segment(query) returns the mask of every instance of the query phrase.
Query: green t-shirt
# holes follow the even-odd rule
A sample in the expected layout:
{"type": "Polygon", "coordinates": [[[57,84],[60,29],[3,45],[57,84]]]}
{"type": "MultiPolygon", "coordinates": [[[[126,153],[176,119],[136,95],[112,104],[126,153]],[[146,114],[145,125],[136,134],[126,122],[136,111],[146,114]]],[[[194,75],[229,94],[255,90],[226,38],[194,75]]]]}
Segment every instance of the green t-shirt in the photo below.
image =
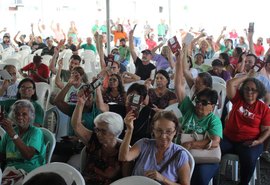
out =
{"type": "Polygon", "coordinates": [[[87,45],[89,44],[82,44],[81,47],[82,48],[85,50],[91,50],[95,52],[96,54],[96,48],[93,44],[87,45]]]}
{"type": "Polygon", "coordinates": [[[178,107],[182,113],[183,116],[180,121],[182,128],[182,129],[184,133],[191,133],[195,131],[195,132],[199,134],[203,134],[207,131],[210,135],[218,136],[222,139],[222,125],[221,121],[217,116],[212,113],[211,113],[204,117],[200,119],[199,119],[195,113],[195,108],[192,102],[189,97],[186,96],[182,102],[178,107]]]}
{"type": "MultiPolygon", "coordinates": [[[[38,105],[40,104],[34,101],[31,101],[35,109],[35,116],[34,123],[36,124],[43,125],[44,119],[44,111],[40,105],[38,105]]],[[[11,106],[18,100],[16,99],[5,99],[7,100],[0,101],[0,105],[4,105],[5,106],[5,110],[8,114],[9,113],[11,106]]]]}
{"type": "MultiPolygon", "coordinates": [[[[13,166],[17,169],[22,169],[26,171],[27,172],[29,172],[40,166],[44,165],[46,162],[46,148],[43,134],[40,128],[30,125],[28,130],[24,134],[21,138],[25,145],[33,147],[36,151],[36,152],[33,157],[29,160],[23,158],[19,150],[15,145],[13,141],[9,136],[7,133],[3,137],[0,142],[0,152],[6,155],[6,158],[7,166],[13,166]]],[[[18,132],[18,128],[17,125],[14,129],[17,134],[18,132]]]]}
{"type": "Polygon", "coordinates": [[[99,30],[99,26],[98,25],[94,25],[92,28],[92,32],[93,34],[97,31],[99,30]]]}
{"type": "MultiPolygon", "coordinates": [[[[221,53],[225,52],[227,48],[226,47],[225,45],[220,45],[220,49],[221,53]]],[[[233,52],[233,49],[232,49],[228,51],[227,50],[227,54],[230,56],[232,56],[233,52]]]]}
{"type": "Polygon", "coordinates": [[[212,66],[210,66],[206,64],[197,65],[196,63],[193,63],[193,68],[197,69],[199,73],[206,72],[207,72],[212,69],[212,66]]]}
{"type": "Polygon", "coordinates": [[[120,53],[121,60],[125,60],[124,59],[128,61],[130,61],[130,51],[128,47],[124,47],[120,46],[118,50],[119,50],[119,55],[120,53]]]}
{"type": "Polygon", "coordinates": [[[103,24],[100,28],[101,32],[103,33],[107,33],[107,27],[104,25],[103,24]]]}

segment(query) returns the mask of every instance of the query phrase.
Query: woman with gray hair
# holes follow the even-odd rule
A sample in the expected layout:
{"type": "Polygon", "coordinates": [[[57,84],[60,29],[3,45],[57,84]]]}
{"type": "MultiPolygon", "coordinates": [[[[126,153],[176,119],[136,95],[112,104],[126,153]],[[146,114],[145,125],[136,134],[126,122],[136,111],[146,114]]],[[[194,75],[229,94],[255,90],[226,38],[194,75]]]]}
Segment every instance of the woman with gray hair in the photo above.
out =
{"type": "Polygon", "coordinates": [[[78,93],[78,100],[71,120],[72,126],[76,134],[80,139],[86,146],[87,159],[86,162],[86,167],[82,173],[87,185],[96,184],[102,184],[106,185],[122,177],[127,176],[131,174],[131,163],[127,162],[122,162],[118,160],[118,156],[119,150],[121,143],[118,139],[118,137],[121,133],[123,129],[123,120],[121,116],[115,113],[111,112],[105,112],[97,116],[94,121],[95,127],[93,132],[82,125],[82,114],[87,98],[84,93],[78,93]]]}
{"type": "Polygon", "coordinates": [[[35,111],[34,107],[30,101],[26,100],[18,100],[12,105],[11,110],[7,118],[1,116],[0,124],[6,132],[2,138],[0,142],[0,160],[1,164],[6,164],[5,168],[8,167],[15,167],[17,170],[22,169],[27,173],[44,164],[45,164],[46,148],[43,135],[41,129],[32,125],[34,121],[35,115],[35,111]],[[15,127],[12,126],[15,125],[15,127]]]}

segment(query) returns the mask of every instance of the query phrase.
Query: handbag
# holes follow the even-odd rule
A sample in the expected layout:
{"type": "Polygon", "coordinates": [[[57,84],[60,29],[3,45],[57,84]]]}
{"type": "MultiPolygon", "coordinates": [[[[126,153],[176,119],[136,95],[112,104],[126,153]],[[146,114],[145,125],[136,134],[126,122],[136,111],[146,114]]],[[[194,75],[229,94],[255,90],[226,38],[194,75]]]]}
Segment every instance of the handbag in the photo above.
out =
{"type": "Polygon", "coordinates": [[[210,141],[206,147],[205,149],[190,149],[189,151],[192,155],[195,161],[195,163],[199,164],[202,163],[219,163],[221,160],[221,151],[220,146],[219,146],[215,148],[211,148],[212,144],[212,141],[207,131],[204,135],[202,134],[197,134],[195,131],[194,133],[188,134],[181,133],[181,143],[183,143],[191,141],[199,141],[209,137],[210,141]]]}

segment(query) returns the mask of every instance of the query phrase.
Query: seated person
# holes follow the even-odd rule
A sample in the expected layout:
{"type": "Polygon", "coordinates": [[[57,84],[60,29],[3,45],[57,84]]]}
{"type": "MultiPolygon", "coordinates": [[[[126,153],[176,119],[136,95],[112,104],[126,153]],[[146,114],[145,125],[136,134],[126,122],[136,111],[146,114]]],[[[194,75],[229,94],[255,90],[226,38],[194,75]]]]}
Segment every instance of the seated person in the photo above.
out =
{"type": "Polygon", "coordinates": [[[54,54],[54,50],[55,46],[53,46],[53,38],[49,37],[47,37],[46,40],[47,46],[46,47],[42,49],[41,56],[45,55],[49,55],[53,56],[54,54]]]}
{"type": "Polygon", "coordinates": [[[190,170],[188,154],[186,153],[180,145],[173,143],[174,138],[178,132],[179,124],[178,120],[173,112],[165,111],[157,112],[154,117],[152,121],[151,128],[153,136],[153,139],[144,138],[139,140],[131,147],[129,146],[133,132],[137,132],[134,129],[134,120],[136,120],[134,113],[130,111],[125,118],[126,130],[125,136],[121,145],[119,155],[119,159],[122,161],[132,161],[136,159],[136,162],[133,171],[133,175],[145,176],[155,180],[163,184],[173,184],[190,185],[190,170]],[[168,164],[165,163],[170,160],[172,161],[168,164]]]}
{"type": "MultiPolygon", "coordinates": [[[[177,57],[175,80],[175,84],[176,93],[178,100],[179,104],[179,108],[183,116],[181,120],[182,133],[190,134],[195,132],[198,134],[204,134],[208,132],[210,139],[206,138],[202,140],[186,142],[181,144],[188,150],[193,149],[204,149],[208,147],[213,148],[218,147],[222,136],[222,127],[221,120],[215,115],[213,113],[214,108],[217,103],[218,97],[218,93],[214,90],[207,88],[203,89],[196,94],[195,105],[187,95],[185,91],[184,69],[183,64],[182,58],[186,58],[178,54],[177,57]],[[212,145],[208,146],[210,142],[212,145]]],[[[210,181],[215,175],[217,172],[219,167],[219,163],[203,163],[201,164],[195,164],[195,166],[191,181],[191,185],[208,185],[210,181]]]]}
{"type": "Polygon", "coordinates": [[[25,66],[19,70],[19,73],[24,77],[28,77],[34,80],[34,82],[44,82],[48,83],[49,78],[49,74],[50,72],[48,66],[42,63],[42,57],[37,55],[36,54],[33,58],[33,62],[25,66]],[[28,74],[22,72],[27,70],[28,74]]]}
{"type": "Polygon", "coordinates": [[[112,112],[106,112],[99,115],[95,118],[94,122],[95,126],[94,131],[87,128],[83,126],[81,118],[82,116],[82,111],[86,102],[87,98],[84,93],[83,95],[79,97],[79,98],[71,120],[72,126],[76,134],[84,144],[86,148],[87,159],[86,160],[85,169],[82,169],[82,174],[87,184],[100,184],[109,185],[114,181],[123,177],[131,175],[131,167],[130,163],[118,161],[119,150],[121,142],[117,139],[123,130],[123,120],[120,115],[112,112]]]}
{"type": "Polygon", "coordinates": [[[24,78],[26,79],[21,80],[19,84],[18,85],[18,91],[16,97],[16,99],[8,99],[1,101],[0,100],[0,104],[2,107],[3,105],[7,114],[9,112],[10,108],[17,100],[24,99],[29,100],[33,105],[35,109],[35,113],[34,124],[36,126],[42,126],[43,124],[44,115],[44,111],[39,103],[36,102],[38,98],[36,92],[36,87],[35,83],[32,79],[28,78],[24,78]]]}
{"type": "Polygon", "coordinates": [[[173,55],[169,46],[164,46],[163,47],[164,43],[162,43],[151,50],[151,51],[153,55],[152,60],[156,62],[155,63],[157,70],[161,70],[161,69],[165,70],[169,68],[174,68],[174,64],[173,55]],[[161,53],[159,54],[155,53],[156,51],[157,50],[161,48],[162,46],[161,53]]]}
{"type": "MultiPolygon", "coordinates": [[[[96,99],[97,107],[103,112],[115,112],[119,114],[123,117],[125,117],[129,109],[130,105],[130,99],[134,94],[140,96],[140,101],[137,103],[140,104],[140,110],[136,113],[138,113],[138,117],[135,121],[135,131],[132,137],[131,143],[133,144],[134,143],[138,140],[142,138],[150,138],[151,136],[150,127],[150,123],[154,114],[155,114],[155,110],[151,109],[147,104],[147,90],[145,86],[137,83],[133,83],[129,88],[127,92],[127,96],[126,101],[124,105],[109,105],[105,103],[104,102],[101,91],[100,87],[98,87],[96,91],[97,95],[96,99]]],[[[123,137],[124,132],[120,137],[120,138],[124,138],[123,137]]]]}
{"type": "Polygon", "coordinates": [[[122,78],[117,74],[111,74],[109,80],[109,86],[103,93],[103,95],[104,103],[108,103],[113,102],[122,105],[124,105],[126,101],[126,91],[125,93],[124,88],[122,82],[122,78]]]}
{"type": "MultiPolygon", "coordinates": [[[[169,90],[168,87],[170,80],[169,74],[164,70],[160,70],[155,74],[155,78],[156,88],[151,88],[148,90],[149,102],[149,106],[154,107],[152,108],[156,111],[161,111],[159,110],[164,109],[168,106],[177,102],[177,99],[175,93],[169,90]]],[[[149,81],[148,79],[146,83],[149,81]]]]}
{"type": "Polygon", "coordinates": [[[16,71],[17,71],[15,66],[13,65],[5,65],[3,69],[4,70],[5,70],[11,75],[12,79],[10,80],[6,80],[0,81],[0,97],[9,98],[16,98],[16,95],[18,90],[18,86],[19,82],[17,80],[16,71]]]}
{"type": "Polygon", "coordinates": [[[86,50],[90,50],[94,52],[95,54],[96,52],[96,48],[92,43],[92,39],[91,37],[87,37],[86,39],[86,43],[81,45],[82,41],[79,37],[78,41],[77,50],[82,49],[86,50]]]}
{"type": "Polygon", "coordinates": [[[203,54],[199,53],[197,53],[194,57],[193,69],[194,68],[196,69],[200,72],[206,72],[210,70],[211,66],[207,65],[204,64],[204,58],[203,54]]]}
{"type": "Polygon", "coordinates": [[[207,72],[209,73],[213,76],[217,76],[225,80],[226,81],[232,78],[231,77],[231,76],[229,72],[225,70],[224,71],[224,67],[221,60],[217,59],[216,59],[212,61],[212,67],[213,69],[207,72]]]}
{"type": "MultiPolygon", "coordinates": [[[[5,170],[10,170],[11,169],[6,167],[15,167],[16,170],[22,170],[27,173],[42,165],[46,164],[46,148],[43,134],[41,129],[32,125],[34,122],[35,115],[35,111],[34,107],[30,101],[26,100],[18,100],[12,105],[10,113],[7,120],[5,117],[0,123],[6,132],[2,139],[0,141],[0,146],[1,164],[5,164],[5,170]],[[12,126],[15,125],[15,127],[12,126]]],[[[8,180],[8,177],[4,178],[2,178],[8,180]]]]}

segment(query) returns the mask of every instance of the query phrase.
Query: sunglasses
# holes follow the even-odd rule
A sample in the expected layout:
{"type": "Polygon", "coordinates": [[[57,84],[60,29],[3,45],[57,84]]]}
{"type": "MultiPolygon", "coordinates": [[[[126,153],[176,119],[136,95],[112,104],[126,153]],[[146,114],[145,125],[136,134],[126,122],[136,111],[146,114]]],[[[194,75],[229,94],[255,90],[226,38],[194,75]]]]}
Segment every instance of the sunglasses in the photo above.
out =
{"type": "Polygon", "coordinates": [[[213,103],[209,102],[207,101],[209,100],[201,100],[197,98],[196,97],[195,102],[196,104],[200,104],[204,106],[210,105],[213,103]]]}

